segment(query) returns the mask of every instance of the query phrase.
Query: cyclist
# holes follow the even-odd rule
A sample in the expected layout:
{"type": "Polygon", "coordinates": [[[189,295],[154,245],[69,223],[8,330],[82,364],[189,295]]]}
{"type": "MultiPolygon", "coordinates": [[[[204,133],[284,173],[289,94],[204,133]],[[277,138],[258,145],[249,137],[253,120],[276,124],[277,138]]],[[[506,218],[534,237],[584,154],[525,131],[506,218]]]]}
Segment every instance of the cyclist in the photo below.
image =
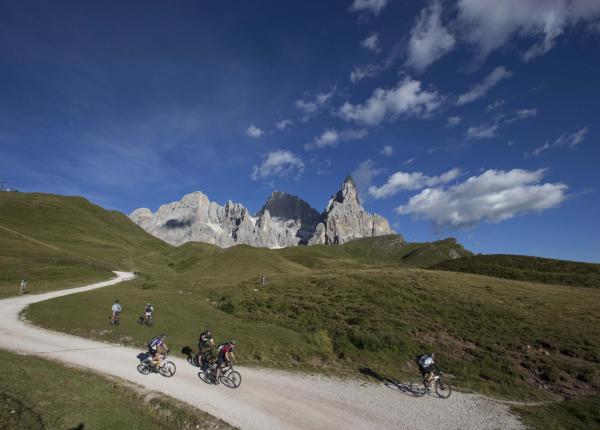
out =
{"type": "Polygon", "coordinates": [[[118,319],[120,314],[122,310],[122,308],[120,304],[118,299],[117,298],[111,308],[112,312],[111,322],[113,325],[118,323],[118,319]]]}
{"type": "Polygon", "coordinates": [[[216,373],[215,380],[215,384],[219,383],[220,372],[223,365],[230,366],[232,362],[236,362],[235,356],[233,350],[236,344],[235,340],[230,340],[219,345],[218,349],[218,357],[216,373]]]}
{"type": "Polygon", "coordinates": [[[147,344],[148,348],[148,354],[152,357],[152,361],[154,365],[158,365],[160,362],[168,352],[168,348],[165,342],[167,337],[163,332],[160,336],[156,336],[149,340],[147,344]]]}
{"type": "Polygon", "coordinates": [[[146,303],[144,310],[144,319],[145,323],[149,323],[152,319],[153,313],[153,307],[150,303],[146,303]]]}
{"type": "Polygon", "coordinates": [[[202,367],[206,364],[206,359],[209,352],[215,348],[215,346],[211,330],[208,329],[200,334],[198,342],[199,354],[198,352],[197,358],[199,366],[202,367]]]}
{"type": "Polygon", "coordinates": [[[434,376],[434,371],[436,370],[435,363],[435,356],[433,352],[431,353],[422,355],[417,358],[417,362],[425,385],[428,388],[434,376]]]}

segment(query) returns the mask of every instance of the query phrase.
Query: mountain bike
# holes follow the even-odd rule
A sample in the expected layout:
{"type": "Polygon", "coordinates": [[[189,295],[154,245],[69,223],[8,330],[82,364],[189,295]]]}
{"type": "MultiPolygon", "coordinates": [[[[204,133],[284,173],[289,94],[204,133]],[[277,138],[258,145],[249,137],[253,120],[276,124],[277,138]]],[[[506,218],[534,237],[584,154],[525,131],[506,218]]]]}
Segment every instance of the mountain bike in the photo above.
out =
{"type": "Polygon", "coordinates": [[[157,364],[153,361],[152,357],[149,357],[137,366],[138,372],[144,375],[147,375],[151,373],[158,373],[164,377],[171,377],[175,374],[176,370],[175,364],[171,361],[166,360],[166,354],[161,361],[157,364]]]}
{"type": "Polygon", "coordinates": [[[212,349],[204,352],[199,352],[193,356],[190,355],[187,360],[191,364],[196,367],[201,367],[201,363],[203,368],[207,368],[212,365],[216,365],[217,361],[217,357],[214,354],[212,349]]]}
{"type": "Polygon", "coordinates": [[[432,379],[429,383],[425,381],[423,383],[426,392],[431,392],[433,389],[440,398],[446,399],[450,396],[452,392],[452,388],[450,384],[443,378],[444,374],[440,371],[434,371],[434,375],[432,379]]]}
{"type": "MultiPolygon", "coordinates": [[[[239,387],[242,379],[241,374],[233,369],[233,365],[231,363],[227,365],[222,367],[219,377],[219,381],[228,388],[235,389],[239,387]]],[[[209,365],[205,370],[198,373],[199,378],[208,384],[216,384],[217,363],[209,365]]]]}
{"type": "Polygon", "coordinates": [[[113,315],[109,316],[109,320],[111,325],[117,325],[117,327],[120,323],[120,312],[117,312],[113,315]]]}
{"type": "Polygon", "coordinates": [[[148,315],[148,316],[143,315],[138,318],[138,324],[144,325],[148,327],[153,327],[153,319],[152,315],[148,315]]]}

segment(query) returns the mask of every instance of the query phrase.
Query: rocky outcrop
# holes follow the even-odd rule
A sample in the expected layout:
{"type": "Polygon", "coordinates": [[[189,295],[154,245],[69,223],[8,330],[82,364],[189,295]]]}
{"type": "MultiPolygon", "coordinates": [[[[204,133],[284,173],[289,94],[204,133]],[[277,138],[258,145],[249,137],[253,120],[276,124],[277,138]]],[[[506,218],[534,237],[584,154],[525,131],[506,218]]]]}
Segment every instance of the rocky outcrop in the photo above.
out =
{"type": "Polygon", "coordinates": [[[169,243],[177,246],[190,241],[210,243],[222,247],[228,247],[238,244],[246,244],[258,247],[279,248],[307,244],[340,244],[353,239],[394,233],[385,219],[377,215],[367,213],[360,204],[354,183],[349,176],[342,186],[341,190],[331,198],[324,213],[320,214],[307,203],[298,197],[277,191],[273,192],[261,210],[254,217],[243,205],[229,201],[223,206],[209,200],[205,193],[195,192],[184,196],[180,201],[163,205],[154,214],[150,209],[144,208],[137,209],[129,215],[132,220],[153,235],[169,243]]]}
{"type": "Polygon", "coordinates": [[[348,176],[342,185],[342,189],[332,196],[322,216],[322,221],[317,226],[309,244],[341,244],[354,239],[385,235],[394,233],[386,219],[376,214],[370,214],[361,206],[356,186],[352,178],[348,176]]]}

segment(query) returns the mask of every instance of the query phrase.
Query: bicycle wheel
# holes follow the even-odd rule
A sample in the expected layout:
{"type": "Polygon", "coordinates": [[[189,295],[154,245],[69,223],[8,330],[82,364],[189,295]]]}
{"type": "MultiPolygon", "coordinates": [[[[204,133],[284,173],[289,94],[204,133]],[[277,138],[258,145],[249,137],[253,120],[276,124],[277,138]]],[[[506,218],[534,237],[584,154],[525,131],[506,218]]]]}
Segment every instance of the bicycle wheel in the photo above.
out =
{"type": "Polygon", "coordinates": [[[451,395],[452,391],[452,389],[450,385],[446,382],[442,381],[441,377],[440,379],[438,379],[435,386],[435,390],[437,394],[440,398],[446,399],[447,398],[451,395]]]}
{"type": "Polygon", "coordinates": [[[159,372],[162,376],[167,377],[171,377],[175,374],[176,370],[176,367],[174,363],[170,361],[167,361],[166,363],[159,368],[159,372]]]}
{"type": "Polygon", "coordinates": [[[137,368],[138,372],[144,375],[148,375],[150,373],[150,369],[148,367],[145,363],[142,363],[137,366],[137,368]]]}
{"type": "Polygon", "coordinates": [[[220,379],[223,384],[229,388],[234,389],[239,387],[241,383],[241,376],[239,372],[235,371],[231,371],[226,374],[221,375],[220,379]]]}

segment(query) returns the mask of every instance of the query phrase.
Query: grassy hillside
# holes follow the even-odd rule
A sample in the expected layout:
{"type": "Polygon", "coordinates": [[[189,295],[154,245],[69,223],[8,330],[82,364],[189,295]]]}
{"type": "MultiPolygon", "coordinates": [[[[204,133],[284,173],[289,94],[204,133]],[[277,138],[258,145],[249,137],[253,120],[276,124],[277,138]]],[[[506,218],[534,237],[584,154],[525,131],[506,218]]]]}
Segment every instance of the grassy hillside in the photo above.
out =
{"type": "Polygon", "coordinates": [[[427,267],[448,259],[472,255],[472,253],[466,250],[452,238],[430,243],[406,243],[399,235],[387,235],[378,237],[358,239],[348,242],[340,246],[320,245],[315,246],[286,248],[277,251],[286,258],[311,269],[341,268],[339,266],[355,267],[361,265],[366,267],[395,265],[396,266],[406,266],[427,267]]]}
{"type": "Polygon", "coordinates": [[[432,266],[431,269],[478,274],[515,280],[536,282],[550,284],[565,285],[594,288],[600,288],[600,264],[593,264],[526,256],[510,255],[478,255],[440,262],[432,266]]]}
{"type": "Polygon", "coordinates": [[[157,395],[150,396],[142,395],[118,380],[109,380],[91,372],[66,367],[38,357],[31,357],[13,354],[0,350],[0,359],[3,364],[3,371],[0,375],[0,428],[8,430],[77,429],[136,429],[143,430],[155,428],[172,429],[232,429],[228,424],[196,409],[157,395]]]}
{"type": "Polygon", "coordinates": [[[19,280],[28,279],[31,293],[77,285],[90,281],[111,278],[113,270],[141,270],[166,264],[164,256],[172,247],[149,235],[119,212],[105,210],[80,197],[70,197],[32,193],[0,193],[0,297],[17,294],[19,280]]]}

